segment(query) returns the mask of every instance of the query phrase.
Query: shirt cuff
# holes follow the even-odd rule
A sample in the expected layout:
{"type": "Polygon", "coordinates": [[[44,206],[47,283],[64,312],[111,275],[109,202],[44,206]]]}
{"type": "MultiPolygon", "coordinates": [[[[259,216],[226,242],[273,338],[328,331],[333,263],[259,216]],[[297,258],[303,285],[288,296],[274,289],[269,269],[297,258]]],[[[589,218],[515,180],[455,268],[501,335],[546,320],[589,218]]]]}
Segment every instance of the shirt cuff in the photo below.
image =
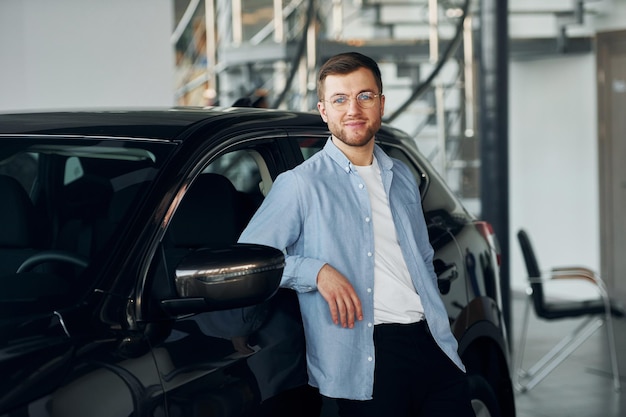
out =
{"type": "Polygon", "coordinates": [[[286,265],[281,286],[287,287],[299,292],[309,292],[317,289],[317,277],[319,272],[326,262],[312,258],[304,258],[296,256],[288,256],[286,259],[286,265]]]}

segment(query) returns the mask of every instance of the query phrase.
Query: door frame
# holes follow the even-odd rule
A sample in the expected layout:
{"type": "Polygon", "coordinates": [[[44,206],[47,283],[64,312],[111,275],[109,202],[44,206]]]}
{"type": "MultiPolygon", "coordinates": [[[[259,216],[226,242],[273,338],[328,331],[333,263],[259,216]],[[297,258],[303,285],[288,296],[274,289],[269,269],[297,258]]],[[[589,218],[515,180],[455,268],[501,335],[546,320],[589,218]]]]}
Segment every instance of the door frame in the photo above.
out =
{"type": "Polygon", "coordinates": [[[626,299],[626,285],[618,285],[618,275],[626,271],[616,271],[616,253],[623,248],[615,248],[615,234],[620,232],[616,230],[614,221],[618,213],[614,213],[614,182],[618,180],[615,176],[615,167],[613,161],[614,143],[620,137],[619,132],[612,132],[613,118],[617,117],[619,109],[613,109],[611,103],[614,74],[608,73],[612,57],[616,55],[626,55],[626,30],[600,32],[596,34],[597,103],[599,176],[600,246],[601,274],[604,278],[610,291],[614,293],[617,298],[626,299]]]}

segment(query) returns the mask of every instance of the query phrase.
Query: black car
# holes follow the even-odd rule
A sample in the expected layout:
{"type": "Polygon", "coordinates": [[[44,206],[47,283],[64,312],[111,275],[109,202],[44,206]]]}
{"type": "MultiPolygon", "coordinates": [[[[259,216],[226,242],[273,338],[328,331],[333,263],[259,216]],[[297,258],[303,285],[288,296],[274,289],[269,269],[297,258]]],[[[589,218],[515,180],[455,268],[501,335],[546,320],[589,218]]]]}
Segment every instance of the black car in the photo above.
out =
{"type": "MultiPolygon", "coordinates": [[[[237,237],[280,173],[297,165],[322,147],[330,133],[318,114],[243,108],[173,109],[151,110],[0,114],[0,383],[0,416],[242,416],[333,415],[334,411],[307,382],[302,326],[296,297],[291,290],[277,289],[284,264],[283,253],[270,247],[236,244],[237,237]]],[[[442,295],[470,377],[474,408],[482,416],[515,416],[506,333],[500,309],[498,247],[491,226],[470,216],[405,133],[384,125],[376,140],[390,155],[408,163],[419,183],[442,295]]]]}

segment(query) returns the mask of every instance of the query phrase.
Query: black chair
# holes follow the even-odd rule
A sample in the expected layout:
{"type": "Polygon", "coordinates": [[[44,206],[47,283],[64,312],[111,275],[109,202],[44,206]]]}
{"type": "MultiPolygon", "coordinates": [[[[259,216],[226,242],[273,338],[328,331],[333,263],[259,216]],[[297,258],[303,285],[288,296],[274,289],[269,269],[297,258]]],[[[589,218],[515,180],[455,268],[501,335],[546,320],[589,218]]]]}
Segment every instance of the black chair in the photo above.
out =
{"type": "Polygon", "coordinates": [[[520,230],[517,235],[527,270],[529,284],[519,347],[517,352],[516,377],[516,388],[523,393],[533,388],[572,353],[600,327],[606,323],[606,328],[615,390],[619,390],[620,384],[612,317],[624,317],[624,310],[609,298],[603,282],[599,276],[588,268],[577,266],[556,267],[546,272],[541,271],[528,235],[524,230],[520,230]],[[581,324],[559,342],[546,354],[528,369],[524,369],[522,365],[528,327],[528,321],[531,303],[538,318],[549,321],[572,318],[584,318],[581,324]],[[598,296],[589,300],[568,300],[546,299],[544,292],[543,283],[551,280],[582,280],[592,283],[597,289],[598,296]]]}

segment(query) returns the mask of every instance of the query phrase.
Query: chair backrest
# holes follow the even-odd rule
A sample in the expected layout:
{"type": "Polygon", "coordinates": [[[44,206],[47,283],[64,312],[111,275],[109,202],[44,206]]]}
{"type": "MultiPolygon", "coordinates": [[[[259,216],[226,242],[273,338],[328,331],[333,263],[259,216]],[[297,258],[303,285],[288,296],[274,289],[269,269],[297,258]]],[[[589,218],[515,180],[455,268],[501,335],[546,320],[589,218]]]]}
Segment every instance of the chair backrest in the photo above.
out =
{"type": "Polygon", "coordinates": [[[35,208],[26,191],[15,178],[5,175],[0,175],[0,194],[2,198],[0,205],[0,274],[14,273],[24,260],[38,251],[44,239],[42,227],[38,227],[35,208]]]}
{"type": "Polygon", "coordinates": [[[517,236],[522,252],[527,271],[529,281],[532,291],[533,302],[536,313],[541,316],[545,305],[543,289],[541,282],[541,278],[542,276],[538,261],[529,237],[525,230],[522,229],[518,231],[517,236]]]}
{"type": "Polygon", "coordinates": [[[98,225],[105,220],[113,191],[109,179],[92,175],[86,175],[64,186],[61,210],[61,222],[55,244],[55,248],[79,254],[91,259],[100,249],[103,242],[102,234],[98,229],[98,225]]]}

